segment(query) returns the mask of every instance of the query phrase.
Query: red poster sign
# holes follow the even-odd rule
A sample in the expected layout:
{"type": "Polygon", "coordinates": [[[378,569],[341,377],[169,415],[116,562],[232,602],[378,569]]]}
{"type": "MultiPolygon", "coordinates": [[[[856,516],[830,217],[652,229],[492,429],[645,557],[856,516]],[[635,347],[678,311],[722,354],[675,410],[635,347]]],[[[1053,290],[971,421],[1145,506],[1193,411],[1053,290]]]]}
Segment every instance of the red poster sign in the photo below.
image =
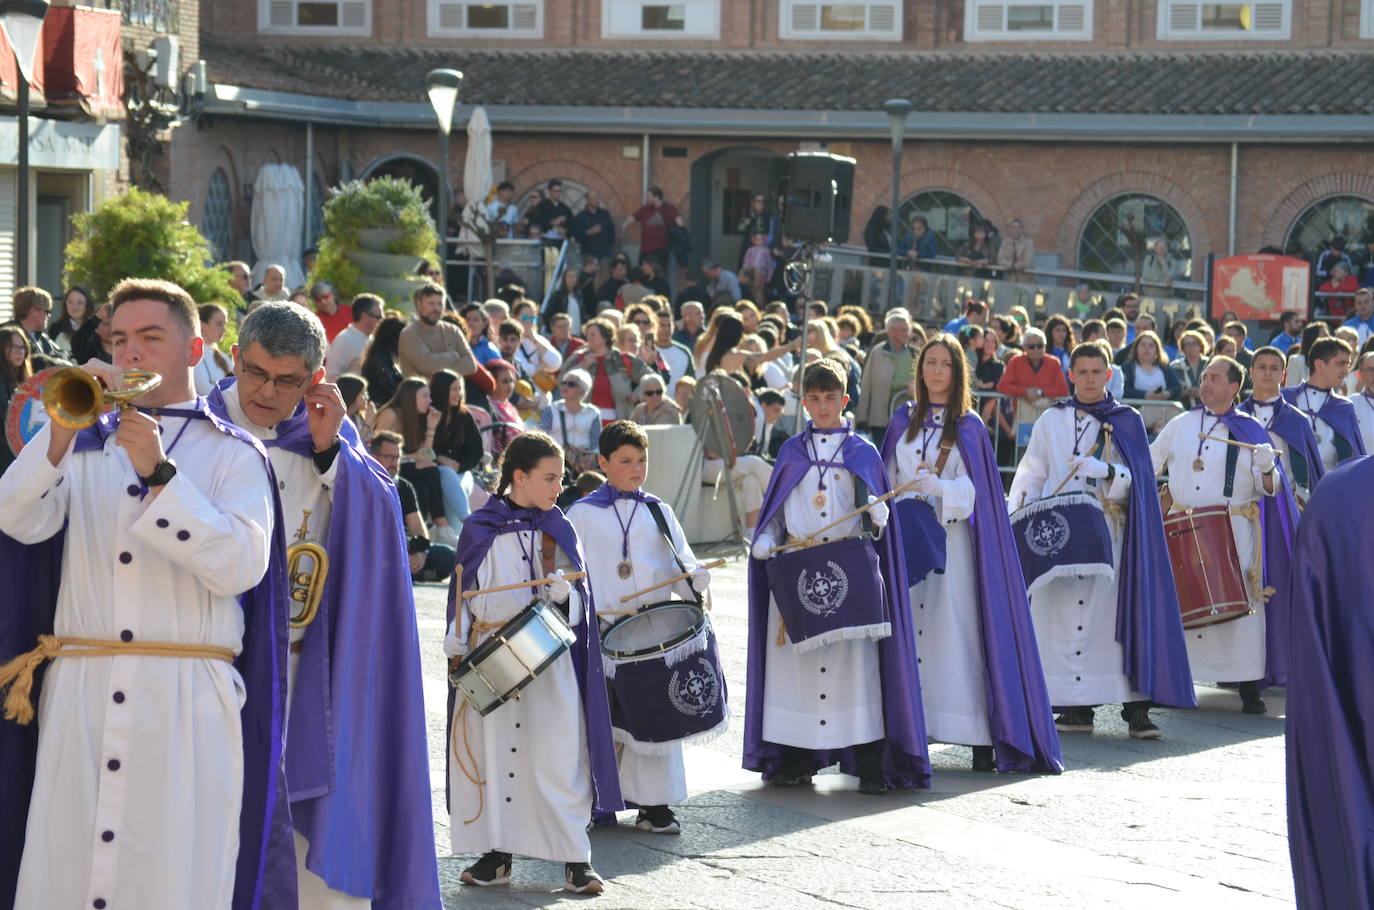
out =
{"type": "Polygon", "coordinates": [[[1296,311],[1306,319],[1310,308],[1310,264],[1303,260],[1280,255],[1255,254],[1219,258],[1213,261],[1211,280],[1212,285],[1210,315],[1214,320],[1229,310],[1235,312],[1240,320],[1277,320],[1280,313],[1286,310],[1296,311]]]}

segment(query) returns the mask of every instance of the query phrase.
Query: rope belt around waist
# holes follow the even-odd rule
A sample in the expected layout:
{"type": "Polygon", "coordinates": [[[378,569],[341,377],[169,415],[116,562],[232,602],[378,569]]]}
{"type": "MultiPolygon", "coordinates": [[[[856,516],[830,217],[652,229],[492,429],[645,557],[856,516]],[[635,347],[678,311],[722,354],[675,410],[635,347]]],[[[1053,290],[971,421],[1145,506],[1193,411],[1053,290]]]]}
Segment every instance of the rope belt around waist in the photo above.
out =
{"type": "MultiPolygon", "coordinates": [[[[471,818],[464,821],[465,826],[474,823],[483,815],[485,802],[484,793],[486,782],[481,774],[479,764],[470,744],[467,727],[467,716],[470,704],[460,693],[458,697],[461,702],[452,726],[450,745],[452,756],[463,774],[478,789],[479,803],[477,813],[471,818]],[[463,750],[466,754],[466,762],[458,747],[458,736],[461,730],[463,750]],[[467,762],[471,762],[470,770],[467,762]]],[[[468,642],[469,654],[476,647],[479,635],[500,630],[506,623],[484,622],[472,619],[468,642]]],[[[455,664],[460,660],[454,657],[455,664]]]]}
{"type": "Polygon", "coordinates": [[[230,649],[216,646],[180,643],[110,641],[84,638],[62,638],[52,635],[40,635],[37,648],[17,656],[0,668],[0,689],[9,688],[4,703],[4,718],[22,724],[29,724],[35,715],[31,697],[34,673],[44,661],[60,658],[83,658],[117,656],[143,656],[208,659],[233,663],[236,654],[230,649]]]}

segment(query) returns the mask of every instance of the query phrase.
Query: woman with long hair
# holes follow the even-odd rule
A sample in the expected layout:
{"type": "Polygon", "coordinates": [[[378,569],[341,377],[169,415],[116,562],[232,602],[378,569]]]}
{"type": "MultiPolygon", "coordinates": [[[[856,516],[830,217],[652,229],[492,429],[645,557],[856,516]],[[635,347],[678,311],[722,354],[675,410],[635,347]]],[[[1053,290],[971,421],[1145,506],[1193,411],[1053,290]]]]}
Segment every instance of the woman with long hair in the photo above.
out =
{"type": "Polygon", "coordinates": [[[1200,403],[1200,387],[1202,371],[1206,368],[1206,358],[1209,352],[1206,338],[1199,332],[1188,328],[1179,335],[1179,357],[1169,365],[1178,382],[1181,404],[1190,409],[1200,403]]]}
{"type": "Polygon", "coordinates": [[[94,298],[88,290],[79,286],[71,286],[63,297],[61,305],[53,307],[53,313],[46,329],[46,334],[63,352],[72,353],[74,338],[81,328],[95,316],[94,298]]]}
{"type": "Polygon", "coordinates": [[[375,422],[377,414],[376,409],[367,394],[367,381],[357,374],[343,373],[335,380],[344,403],[346,417],[353,423],[365,445],[370,443],[372,435],[372,426],[375,422]]]}
{"type": "Polygon", "coordinates": [[[880,204],[872,212],[869,219],[864,228],[863,237],[866,249],[871,253],[888,253],[891,247],[891,239],[890,235],[892,224],[891,208],[880,204]]]}
{"type": "MultiPolygon", "coordinates": [[[[0,428],[4,428],[10,401],[20,385],[32,376],[33,371],[31,359],[32,347],[26,333],[20,326],[0,327],[0,428]]],[[[15,457],[8,444],[0,433],[0,474],[6,469],[15,457]]]]}
{"type": "Polygon", "coordinates": [[[895,413],[884,440],[883,455],[892,487],[911,485],[899,497],[893,513],[910,555],[916,540],[944,537],[944,558],[909,558],[910,604],[916,629],[925,720],[930,739],[973,747],[973,770],[1059,773],[1063,764],[998,468],[985,425],[972,408],[967,362],[957,338],[943,332],[924,344],[913,372],[913,399],[895,413]]]}
{"type": "Polygon", "coordinates": [[[575,637],[571,649],[551,662],[526,688],[495,712],[482,717],[461,697],[454,700],[450,719],[448,784],[453,853],[481,856],[460,874],[462,883],[479,886],[509,883],[515,854],[565,864],[563,889],[577,893],[601,894],[605,883],[592,867],[588,820],[596,813],[613,812],[622,806],[594,606],[584,583],[563,578],[563,570],[581,572],[586,564],[576,532],[555,504],[563,486],[563,452],[547,434],[535,430],[514,439],[502,454],[497,493],[467,519],[455,555],[462,572],[450,591],[444,653],[451,659],[463,658],[529,607],[535,597],[565,618],[575,637]],[[550,583],[482,594],[475,592],[547,578],[550,583]]]}
{"type": "Polygon", "coordinates": [[[218,346],[227,329],[227,310],[218,304],[209,303],[198,306],[198,313],[204,346],[201,359],[194,369],[194,378],[197,395],[208,395],[218,382],[234,372],[232,359],[218,346]]]}
{"type": "Polygon", "coordinates": [[[847,378],[846,393],[854,403],[859,401],[861,373],[853,358],[836,342],[829,317],[809,321],[807,335],[807,348],[835,361],[845,369],[847,378]]]}
{"type": "MultiPolygon", "coordinates": [[[[1123,398],[1153,401],[1182,401],[1182,386],[1175,372],[1168,368],[1159,337],[1152,329],[1138,334],[1132,345],[1130,357],[1122,367],[1123,377],[1123,398]]],[[[1179,411],[1169,407],[1142,405],[1139,409],[1151,435],[1156,434],[1179,411]]]]}
{"type": "Polygon", "coordinates": [[[1063,314],[1052,314],[1046,321],[1044,329],[1047,340],[1047,354],[1058,359],[1066,375],[1069,371],[1069,354],[1074,345],[1074,338],[1071,324],[1063,314]]]}
{"type": "Polygon", "coordinates": [[[431,392],[424,380],[413,377],[402,380],[394,396],[379,410],[372,433],[388,430],[399,433],[404,441],[400,474],[414,486],[422,513],[433,524],[435,540],[456,547],[457,533],[448,517],[451,513],[457,516],[467,505],[446,502],[434,449],[435,434],[441,415],[438,409],[431,407],[431,392]]]}
{"type": "Polygon", "coordinates": [[[436,372],[430,379],[431,409],[439,412],[434,438],[435,461],[438,466],[446,513],[450,526],[457,530],[470,512],[470,497],[473,487],[472,470],[480,465],[484,452],[480,430],[465,401],[465,385],[460,376],[452,370],[443,369],[436,372]]]}
{"type": "Polygon", "coordinates": [[[582,273],[574,268],[565,268],[562,274],[560,285],[550,297],[549,304],[543,318],[545,332],[552,335],[552,322],[555,315],[567,314],[571,322],[570,335],[580,336],[582,326],[587,319],[587,303],[579,286],[582,273]]]}
{"type": "Polygon", "coordinates": [[[986,266],[992,258],[992,251],[988,226],[980,221],[975,221],[970,228],[970,240],[959,249],[956,257],[959,264],[967,269],[969,274],[983,278],[991,277],[991,272],[986,266]]]}
{"type": "Polygon", "coordinates": [[[108,303],[96,307],[91,317],[84,322],[72,338],[72,357],[75,362],[82,363],[94,359],[109,363],[113,362],[112,328],[110,317],[111,311],[108,303]]]}
{"type": "Polygon", "coordinates": [[[776,346],[765,353],[752,353],[740,347],[745,335],[743,322],[737,314],[729,312],[714,320],[715,336],[704,362],[704,373],[709,374],[720,368],[728,372],[742,371],[752,374],[758,365],[772,361],[799,347],[797,342],[776,346]]]}
{"type": "Polygon", "coordinates": [[[613,350],[617,327],[607,317],[599,316],[587,323],[584,333],[586,344],[577,350],[564,364],[560,376],[564,378],[573,370],[582,369],[593,379],[587,398],[588,403],[599,410],[603,425],[617,419],[627,419],[634,408],[633,390],[638,383],[651,369],[640,357],[613,350]]]}
{"type": "Polygon", "coordinates": [[[1311,374],[1308,356],[1312,346],[1319,340],[1331,334],[1328,325],[1320,320],[1313,320],[1304,326],[1298,344],[1291,348],[1288,356],[1285,382],[1290,386],[1298,385],[1306,381],[1311,374]]]}
{"type": "Polygon", "coordinates": [[[394,398],[403,376],[397,363],[400,335],[406,324],[400,317],[390,316],[383,319],[373,332],[362,357],[360,373],[367,380],[369,397],[379,408],[394,398]]]}

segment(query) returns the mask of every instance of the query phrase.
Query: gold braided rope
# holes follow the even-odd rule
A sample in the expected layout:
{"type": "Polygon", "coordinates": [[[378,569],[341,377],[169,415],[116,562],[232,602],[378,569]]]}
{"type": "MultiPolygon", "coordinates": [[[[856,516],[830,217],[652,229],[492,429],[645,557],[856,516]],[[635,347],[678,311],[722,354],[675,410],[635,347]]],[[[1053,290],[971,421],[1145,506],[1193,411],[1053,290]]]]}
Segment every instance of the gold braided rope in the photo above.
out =
{"type": "Polygon", "coordinates": [[[233,663],[235,655],[231,649],[216,646],[181,643],[111,641],[82,638],[62,638],[52,635],[40,635],[36,649],[13,658],[0,669],[0,689],[9,688],[4,703],[4,718],[23,725],[31,722],[35,713],[31,698],[34,674],[38,667],[47,660],[73,657],[84,658],[114,656],[142,656],[211,659],[233,663]]]}

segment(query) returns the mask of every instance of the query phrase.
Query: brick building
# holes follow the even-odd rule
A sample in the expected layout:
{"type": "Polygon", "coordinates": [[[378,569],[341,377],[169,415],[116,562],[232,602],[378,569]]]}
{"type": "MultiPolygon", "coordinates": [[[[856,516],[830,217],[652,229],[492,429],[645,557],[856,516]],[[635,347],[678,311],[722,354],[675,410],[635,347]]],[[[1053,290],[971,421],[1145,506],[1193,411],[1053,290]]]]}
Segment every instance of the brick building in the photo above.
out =
{"type": "Polygon", "coordinates": [[[916,105],[907,125],[901,182],[903,220],[924,213],[950,250],[962,243],[971,220],[1023,220],[1043,266],[1130,272],[1119,242],[1123,219],[1140,215],[1153,241],[1164,238],[1178,279],[1198,277],[1206,253],[1250,252],[1264,246],[1310,249],[1336,232],[1358,245],[1374,215],[1374,0],[1299,0],[1213,5],[1177,0],[849,0],[684,0],[667,6],[641,0],[521,0],[479,5],[446,0],[226,0],[202,6],[201,46],[210,82],[196,129],[178,129],[170,146],[168,186],[223,251],[250,258],[248,189],[262,164],[287,161],[304,172],[309,144],[316,206],[327,186],[347,178],[390,171],[436,186],[437,134],[423,84],[428,69],[449,66],[465,72],[450,161],[450,185],[462,182],[464,107],[484,104],[493,125],[497,179],[512,179],[520,193],[557,176],[573,199],[594,188],[618,222],[638,205],[648,185],[659,185],[687,217],[697,252],[730,261],[741,248],[733,221],[754,193],[774,186],[784,155],[801,147],[823,148],[858,159],[850,242],[858,242],[869,213],[890,200],[891,163],[884,98],[907,97],[916,105]]]}

